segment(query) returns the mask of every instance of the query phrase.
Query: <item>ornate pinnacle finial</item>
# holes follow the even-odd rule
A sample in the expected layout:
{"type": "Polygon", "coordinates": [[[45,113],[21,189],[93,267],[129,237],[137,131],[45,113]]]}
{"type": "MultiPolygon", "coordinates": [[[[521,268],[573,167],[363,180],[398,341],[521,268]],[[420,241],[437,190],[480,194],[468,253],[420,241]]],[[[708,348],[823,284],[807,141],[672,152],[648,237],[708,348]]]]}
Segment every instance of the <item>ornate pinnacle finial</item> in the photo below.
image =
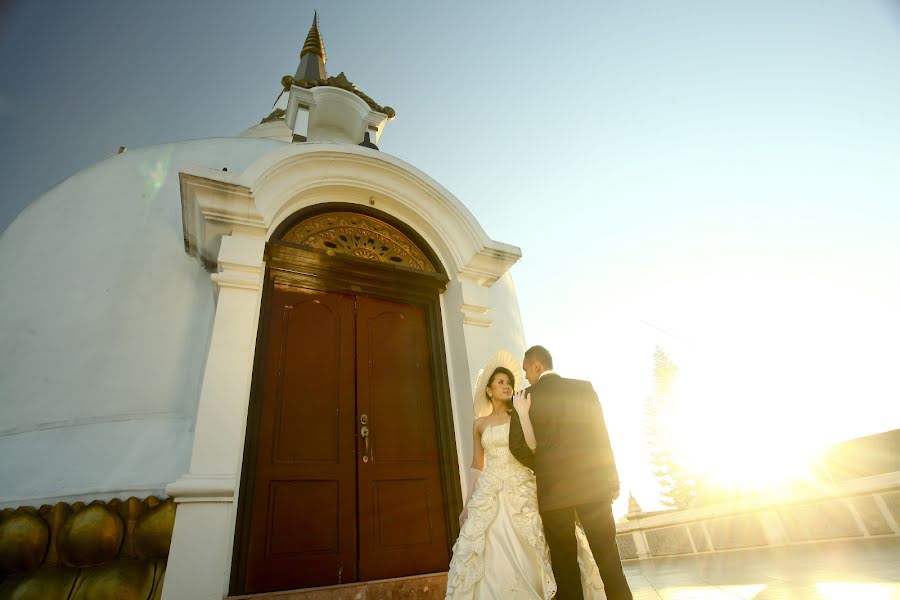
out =
{"type": "Polygon", "coordinates": [[[628,514],[632,514],[639,513],[643,512],[640,506],[633,495],[633,494],[629,493],[628,514]]]}
{"type": "Polygon", "coordinates": [[[317,12],[314,12],[314,18],[300,54],[301,60],[305,54],[311,53],[322,58],[325,62],[325,53],[324,46],[318,26],[317,16],[317,12]]]}

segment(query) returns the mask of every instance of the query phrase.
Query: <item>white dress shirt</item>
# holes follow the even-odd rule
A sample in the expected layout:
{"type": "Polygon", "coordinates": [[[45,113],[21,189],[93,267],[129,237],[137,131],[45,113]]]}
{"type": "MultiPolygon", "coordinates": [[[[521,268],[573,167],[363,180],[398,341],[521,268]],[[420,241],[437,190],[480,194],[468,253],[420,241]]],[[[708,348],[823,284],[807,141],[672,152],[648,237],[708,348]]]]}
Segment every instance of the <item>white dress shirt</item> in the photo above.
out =
{"type": "Polygon", "coordinates": [[[546,375],[550,375],[551,374],[555,375],[557,374],[554,370],[550,369],[552,370],[548,370],[541,373],[539,377],[539,380],[546,375]]]}

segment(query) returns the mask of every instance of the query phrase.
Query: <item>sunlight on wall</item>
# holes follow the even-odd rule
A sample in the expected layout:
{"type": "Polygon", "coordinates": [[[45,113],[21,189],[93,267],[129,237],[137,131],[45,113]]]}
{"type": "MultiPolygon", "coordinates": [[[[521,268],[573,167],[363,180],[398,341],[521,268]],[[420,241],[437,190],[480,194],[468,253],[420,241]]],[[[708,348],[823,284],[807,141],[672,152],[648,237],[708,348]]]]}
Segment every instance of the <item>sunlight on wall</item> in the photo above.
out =
{"type": "Polygon", "coordinates": [[[147,205],[152,204],[169,173],[172,155],[174,151],[172,147],[167,147],[152,153],[153,158],[141,164],[140,172],[145,181],[145,191],[143,197],[147,205]]]}

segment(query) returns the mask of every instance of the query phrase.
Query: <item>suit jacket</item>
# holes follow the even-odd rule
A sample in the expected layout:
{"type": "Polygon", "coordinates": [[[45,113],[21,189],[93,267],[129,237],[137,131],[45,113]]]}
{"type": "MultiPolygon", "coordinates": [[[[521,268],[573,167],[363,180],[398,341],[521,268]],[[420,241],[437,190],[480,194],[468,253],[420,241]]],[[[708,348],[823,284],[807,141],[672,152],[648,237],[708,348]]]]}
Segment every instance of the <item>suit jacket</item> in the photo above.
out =
{"type": "Polygon", "coordinates": [[[514,408],[511,412],[509,443],[511,452],[520,462],[535,471],[539,508],[542,512],[564,508],[590,502],[611,501],[619,490],[619,481],[612,450],[600,403],[590,382],[564,378],[554,374],[547,374],[525,391],[532,399],[530,416],[537,443],[534,453],[526,444],[519,417],[514,408]]]}

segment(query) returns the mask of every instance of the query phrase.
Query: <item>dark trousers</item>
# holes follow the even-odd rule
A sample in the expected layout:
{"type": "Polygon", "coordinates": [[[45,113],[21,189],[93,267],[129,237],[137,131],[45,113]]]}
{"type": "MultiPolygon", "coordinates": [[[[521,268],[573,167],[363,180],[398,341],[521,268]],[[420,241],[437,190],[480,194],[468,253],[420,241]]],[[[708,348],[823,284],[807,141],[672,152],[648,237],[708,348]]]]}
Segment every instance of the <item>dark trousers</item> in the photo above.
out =
{"type": "Polygon", "coordinates": [[[577,544],[575,534],[576,514],[582,525],[601,576],[608,600],[632,600],[633,596],[625,578],[615,539],[616,531],[610,502],[594,502],[541,513],[546,537],[550,552],[552,565],[558,588],[556,600],[583,600],[583,595],[577,557],[577,544]]]}

